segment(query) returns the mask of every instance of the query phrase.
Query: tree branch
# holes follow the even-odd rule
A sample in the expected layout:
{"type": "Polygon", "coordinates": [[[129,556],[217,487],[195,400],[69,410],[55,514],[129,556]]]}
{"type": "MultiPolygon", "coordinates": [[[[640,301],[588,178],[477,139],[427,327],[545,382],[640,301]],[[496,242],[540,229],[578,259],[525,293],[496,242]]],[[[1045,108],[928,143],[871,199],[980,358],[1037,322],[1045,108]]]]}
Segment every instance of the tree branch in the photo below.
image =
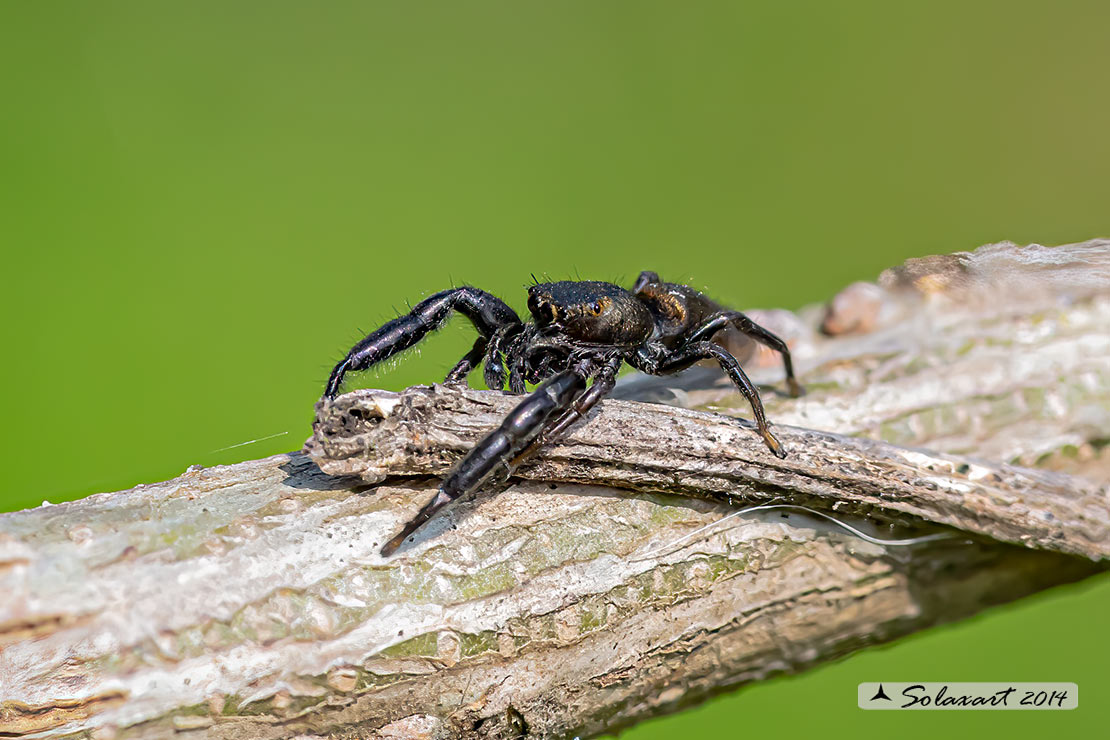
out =
{"type": "MultiPolygon", "coordinates": [[[[670,407],[622,401],[604,401],[596,414],[562,443],[551,446],[513,473],[528,480],[599,484],[621,489],[684,494],[728,503],[782,500],[853,514],[884,514],[913,522],[942,524],[990,539],[1098,559],[1110,558],[1110,487],[1067,475],[1026,469],[961,456],[907,449],[877,441],[777,425],[776,430],[791,454],[783,461],[768,452],[752,427],[718,415],[670,407]]],[[[319,408],[317,432],[307,447],[324,472],[335,475],[357,475],[374,482],[405,475],[441,476],[519,401],[512,396],[434,386],[411,388],[403,392],[357,391],[319,408]]],[[[434,538],[417,533],[421,543],[434,538]]]]}
{"type": "MultiPolygon", "coordinates": [[[[360,390],[321,408],[307,451],[213,469],[192,469],[174,480],[0,518],[0,736],[172,737],[224,738],[592,735],[686,706],[727,687],[810,665],[1101,570],[1108,551],[1105,439],[1110,438],[1110,251],[1104,241],[1051,249],[1006,245],[907,263],[871,286],[851,286],[827,311],[765,312],[758,318],[790,337],[811,395],[797,401],[764,394],[791,457],[777,461],[744,423],[704,411],[745,411],[708,370],[667,379],[626,378],[618,393],[700,410],[608,400],[564,440],[518,470],[513,486],[460,503],[432,522],[388,561],[376,551],[433,492],[441,474],[514,402],[502,394],[418,387],[399,394],[360,390]],[[735,516],[736,504],[784,500],[829,513],[870,537],[855,536],[815,513],[764,509],[735,516]],[[941,534],[908,548],[881,542],[926,533],[941,534]],[[1029,471],[991,459],[1055,469],[1029,471]]],[[[740,345],[759,379],[775,381],[772,360],[740,345]]]]}

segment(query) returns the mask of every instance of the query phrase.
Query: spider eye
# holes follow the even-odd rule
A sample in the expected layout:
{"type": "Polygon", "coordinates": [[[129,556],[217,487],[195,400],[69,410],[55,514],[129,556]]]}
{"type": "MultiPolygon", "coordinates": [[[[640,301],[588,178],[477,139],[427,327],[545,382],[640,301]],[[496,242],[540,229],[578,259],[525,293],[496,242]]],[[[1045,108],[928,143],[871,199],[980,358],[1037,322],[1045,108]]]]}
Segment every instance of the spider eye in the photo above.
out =
{"type": "Polygon", "coordinates": [[[602,308],[602,304],[599,302],[593,302],[589,307],[591,314],[596,315],[600,315],[602,308]]]}

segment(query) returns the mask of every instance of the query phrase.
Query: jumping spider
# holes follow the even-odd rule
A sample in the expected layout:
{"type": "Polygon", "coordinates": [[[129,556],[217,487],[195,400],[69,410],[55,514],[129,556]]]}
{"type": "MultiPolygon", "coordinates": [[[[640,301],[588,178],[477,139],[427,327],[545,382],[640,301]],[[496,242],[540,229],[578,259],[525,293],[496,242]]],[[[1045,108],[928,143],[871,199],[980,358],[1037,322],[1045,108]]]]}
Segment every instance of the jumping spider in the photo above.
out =
{"type": "Polygon", "coordinates": [[[575,423],[612,389],[623,362],[653,376],[677,372],[703,359],[715,359],[750,403],[759,432],[771,452],[782,459],[787,453],[769,429],[759,394],[734,356],[711,338],[729,326],[782,354],[789,391],[795,397],[804,392],[794,376],[790,354],[785,342],[741,313],[725,309],[690,286],[663,282],[656,273],[644,271],[630,291],[611,283],[596,281],[568,281],[534,284],[529,288],[527,305],[533,320],[525,323],[503,300],[469,285],[436,293],[415,306],[408,314],[392,320],[357,343],[331,373],[323,398],[334,399],[347,372],[364,370],[410,347],[446,322],[454,309],[469,318],[479,334],[472,348],[448,373],[445,384],[460,384],[479,363],[484,363],[484,378],[489,389],[503,390],[506,376],[512,393],[526,394],[526,383],[540,383],[506,418],[468,453],[441,484],[437,495],[380,551],[388,557],[440,508],[481,486],[500,470],[505,471],[575,423]]]}

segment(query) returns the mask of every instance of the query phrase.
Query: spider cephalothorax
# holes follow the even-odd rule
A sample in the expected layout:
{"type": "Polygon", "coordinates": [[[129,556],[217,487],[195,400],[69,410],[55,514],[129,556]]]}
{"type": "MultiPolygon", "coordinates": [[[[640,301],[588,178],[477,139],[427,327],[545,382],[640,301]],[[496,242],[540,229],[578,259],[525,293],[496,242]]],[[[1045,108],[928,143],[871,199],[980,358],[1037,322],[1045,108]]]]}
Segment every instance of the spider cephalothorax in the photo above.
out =
{"type": "Polygon", "coordinates": [[[698,291],[682,284],[665,283],[653,272],[642,273],[631,291],[611,283],[596,281],[568,281],[533,284],[528,291],[528,307],[533,319],[526,323],[498,297],[469,286],[442,291],[420,302],[407,314],[390,321],[355,345],[332,372],[323,397],[335,398],[346,372],[366,369],[416,344],[427,334],[443,325],[455,310],[469,318],[479,335],[472,348],[447,375],[445,383],[464,383],[469,372],[482,363],[487,386],[502,390],[507,379],[511,392],[525,394],[528,382],[539,384],[509,415],[465,456],[442,483],[437,494],[402,531],[381,549],[387,556],[440,508],[477,488],[571,426],[612,389],[622,363],[654,375],[678,372],[701,360],[715,359],[750,403],[760,435],[776,457],[787,455],[768,427],[760,397],[734,356],[711,338],[729,326],[782,354],[790,393],[796,396],[804,392],[795,379],[787,344],[740,312],[725,309],[698,291]]]}

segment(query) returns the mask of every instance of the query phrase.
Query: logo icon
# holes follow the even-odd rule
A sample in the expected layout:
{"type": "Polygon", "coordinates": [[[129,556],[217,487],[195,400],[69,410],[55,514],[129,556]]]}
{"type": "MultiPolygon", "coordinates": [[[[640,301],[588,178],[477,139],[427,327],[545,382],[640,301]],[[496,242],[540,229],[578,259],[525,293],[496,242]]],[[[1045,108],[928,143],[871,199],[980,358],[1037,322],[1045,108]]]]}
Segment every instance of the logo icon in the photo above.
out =
{"type": "Polygon", "coordinates": [[[885,694],[882,683],[880,683],[877,691],[874,696],[871,697],[871,701],[882,699],[888,701],[893,701],[890,697],[885,694]]]}

